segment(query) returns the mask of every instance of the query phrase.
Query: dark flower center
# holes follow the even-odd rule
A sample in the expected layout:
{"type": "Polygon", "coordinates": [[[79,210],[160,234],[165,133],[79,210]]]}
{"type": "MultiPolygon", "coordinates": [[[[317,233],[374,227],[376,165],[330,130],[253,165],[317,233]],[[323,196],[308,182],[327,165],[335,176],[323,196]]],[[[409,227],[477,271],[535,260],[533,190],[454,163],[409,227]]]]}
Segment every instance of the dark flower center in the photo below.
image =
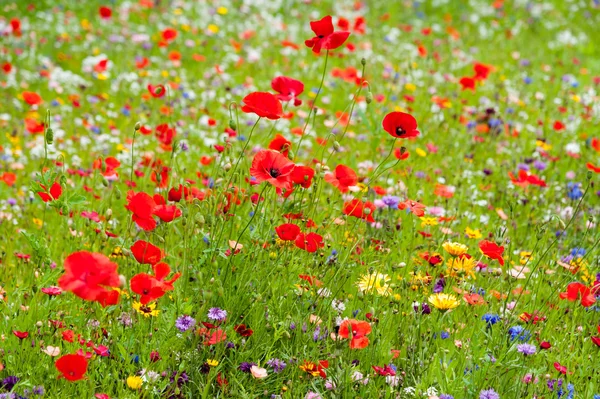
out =
{"type": "Polygon", "coordinates": [[[401,126],[397,126],[395,130],[395,132],[397,136],[401,136],[407,133],[405,129],[404,130],[401,126]]]}
{"type": "Polygon", "coordinates": [[[279,170],[280,169],[272,168],[269,171],[269,175],[270,175],[274,178],[276,178],[280,176],[281,174],[279,170]]]}
{"type": "Polygon", "coordinates": [[[324,35],[318,35],[317,37],[320,39],[324,38],[324,35]]]}

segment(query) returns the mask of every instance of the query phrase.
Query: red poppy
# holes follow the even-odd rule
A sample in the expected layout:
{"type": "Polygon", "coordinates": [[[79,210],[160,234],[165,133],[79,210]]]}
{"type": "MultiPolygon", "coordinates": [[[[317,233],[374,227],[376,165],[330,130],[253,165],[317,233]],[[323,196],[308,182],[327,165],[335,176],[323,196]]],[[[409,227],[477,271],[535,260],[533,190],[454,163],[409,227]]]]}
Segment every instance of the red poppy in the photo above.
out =
{"type": "Polygon", "coordinates": [[[589,161],[586,165],[587,169],[595,173],[600,173],[600,166],[596,166],[590,162],[589,161]]]}
{"type": "Polygon", "coordinates": [[[25,121],[25,126],[27,130],[28,131],[32,134],[37,134],[42,133],[45,131],[45,127],[44,123],[38,122],[37,120],[30,118],[26,118],[25,121]]]}
{"type": "Polygon", "coordinates": [[[47,190],[47,192],[38,192],[37,194],[39,195],[43,202],[50,202],[58,199],[62,194],[62,189],[61,185],[57,182],[55,182],[48,191],[44,185],[39,185],[45,190],[47,190]]]}
{"type": "Polygon", "coordinates": [[[567,374],[567,370],[566,366],[564,366],[557,362],[554,363],[554,368],[560,373],[565,375],[567,374]]]}
{"type": "Polygon", "coordinates": [[[317,287],[321,287],[323,284],[323,282],[317,279],[316,280],[316,276],[304,275],[299,275],[298,277],[306,281],[311,285],[313,285],[317,287]]]}
{"type": "Polygon", "coordinates": [[[31,105],[38,105],[42,103],[43,101],[42,97],[38,94],[34,92],[28,92],[26,91],[22,93],[23,100],[28,104],[31,105]]]}
{"type": "Polygon", "coordinates": [[[62,332],[62,339],[68,342],[73,343],[74,341],[74,332],[71,330],[69,329],[62,332]]]}
{"type": "Polygon", "coordinates": [[[239,324],[234,327],[234,331],[240,335],[241,336],[245,337],[249,337],[253,334],[253,330],[249,328],[244,324],[239,324]]]}
{"type": "Polygon", "coordinates": [[[295,246],[306,251],[311,253],[315,252],[320,248],[324,247],[322,236],[316,233],[311,233],[305,234],[300,232],[295,239],[295,246]]]}
{"type": "Polygon", "coordinates": [[[148,242],[142,240],[138,240],[130,248],[136,260],[141,264],[146,264],[153,265],[161,261],[163,254],[161,249],[148,242]]]}
{"type": "Polygon", "coordinates": [[[27,338],[29,335],[29,333],[24,331],[21,331],[13,330],[13,334],[18,338],[21,340],[27,338]]]}
{"type": "Polygon", "coordinates": [[[429,254],[429,252],[425,252],[419,255],[419,256],[426,261],[431,265],[434,266],[443,262],[443,258],[438,254],[429,254]]]}
{"type": "Polygon", "coordinates": [[[340,326],[339,330],[338,335],[344,338],[351,338],[350,345],[350,349],[363,349],[368,346],[369,342],[367,335],[371,333],[371,326],[368,322],[351,319],[352,320],[344,320],[340,326]]]}
{"type": "Polygon", "coordinates": [[[99,158],[93,162],[93,169],[101,170],[101,172],[105,177],[109,177],[117,175],[116,169],[121,165],[120,161],[113,157],[108,157],[103,160],[102,158],[99,158]]]}
{"type": "Polygon", "coordinates": [[[207,332],[205,339],[203,343],[206,346],[215,345],[223,341],[227,338],[226,334],[220,327],[213,332],[207,332]]]}
{"type": "Polygon", "coordinates": [[[551,346],[550,342],[544,341],[540,343],[540,348],[545,350],[550,349],[552,345],[551,346]]]}
{"type": "Polygon", "coordinates": [[[567,291],[559,294],[560,299],[566,299],[570,301],[575,301],[580,300],[582,306],[586,307],[590,307],[594,304],[596,300],[595,296],[590,287],[578,282],[572,282],[567,287],[567,291]]]}
{"type": "Polygon", "coordinates": [[[59,378],[64,378],[70,381],[77,381],[83,379],[88,367],[88,363],[87,359],[83,356],[75,354],[68,354],[61,357],[55,362],[55,366],[58,371],[62,374],[59,378]]]}
{"type": "Polygon", "coordinates": [[[327,182],[331,184],[339,190],[340,192],[345,193],[349,191],[349,187],[358,185],[358,178],[356,174],[350,167],[341,164],[337,165],[333,173],[329,173],[325,174],[324,179],[327,182]]]}
{"type": "Polygon", "coordinates": [[[163,97],[166,93],[166,89],[164,85],[160,84],[155,86],[150,84],[149,83],[147,87],[152,97],[157,98],[159,98],[163,97]]]}
{"type": "Polygon", "coordinates": [[[310,48],[316,53],[319,54],[321,49],[332,50],[339,48],[347,39],[351,32],[343,31],[334,32],[334,29],[331,16],[326,16],[318,21],[311,21],[310,26],[316,37],[310,39],[305,41],[305,45],[310,48]]]}
{"type": "Polygon", "coordinates": [[[181,273],[175,273],[171,279],[165,280],[167,276],[171,273],[171,269],[169,265],[163,262],[156,264],[152,266],[154,273],[154,277],[157,281],[160,287],[165,291],[171,291],[174,289],[173,284],[181,277],[181,273]]]}
{"type": "Polygon", "coordinates": [[[384,130],[393,137],[398,138],[407,138],[418,137],[420,133],[417,129],[417,121],[412,115],[401,112],[390,112],[383,118],[382,125],[384,130]]]}
{"type": "Polygon", "coordinates": [[[396,371],[389,365],[385,365],[384,367],[374,366],[372,366],[373,370],[378,374],[382,376],[394,376],[396,375],[396,371]]]}
{"type": "Polygon", "coordinates": [[[125,208],[133,212],[132,219],[141,229],[148,231],[153,230],[157,224],[153,217],[154,211],[156,207],[156,204],[153,198],[145,192],[135,193],[131,190],[126,197],[128,202],[125,208]]]}
{"type": "Polygon", "coordinates": [[[294,224],[288,223],[276,227],[275,230],[280,239],[287,241],[294,241],[300,232],[300,227],[294,224]]]}
{"type": "Polygon", "coordinates": [[[152,276],[145,273],[139,273],[131,278],[130,283],[130,287],[133,292],[141,296],[140,298],[140,302],[145,305],[146,304],[162,297],[165,293],[159,282],[152,276]]]}
{"type": "Polygon", "coordinates": [[[283,115],[283,109],[281,104],[275,95],[267,92],[253,92],[248,95],[242,100],[245,105],[240,109],[246,113],[254,113],[260,117],[264,117],[273,120],[280,119],[283,115]]]}
{"type": "Polygon", "coordinates": [[[162,39],[166,42],[168,42],[173,40],[177,37],[178,31],[172,28],[167,28],[162,31],[162,39]]]}
{"type": "Polygon", "coordinates": [[[102,6],[100,7],[99,8],[99,13],[100,17],[104,19],[108,19],[111,18],[112,14],[112,9],[106,6],[102,6]]]}
{"type": "Polygon", "coordinates": [[[409,158],[410,154],[406,149],[405,147],[400,147],[402,148],[396,148],[394,151],[394,156],[399,160],[404,160],[409,158]]]}
{"type": "Polygon", "coordinates": [[[157,205],[154,210],[153,214],[158,217],[164,222],[168,223],[182,215],[182,211],[178,207],[174,205],[157,205]]]}
{"type": "Polygon", "coordinates": [[[2,181],[10,187],[12,187],[16,182],[17,178],[15,173],[9,172],[5,172],[1,175],[0,176],[0,181],[2,181]]]}
{"type": "Polygon", "coordinates": [[[561,131],[565,129],[566,127],[562,122],[557,120],[558,121],[555,121],[553,125],[553,129],[556,131],[561,131]]]}
{"type": "Polygon", "coordinates": [[[288,158],[288,154],[292,143],[283,136],[279,134],[277,134],[269,144],[268,148],[279,152],[288,158]]]}
{"type": "Polygon", "coordinates": [[[496,259],[503,267],[504,263],[503,254],[504,248],[503,246],[499,246],[493,242],[485,240],[479,241],[479,248],[483,254],[491,259],[496,259]]]}
{"type": "Polygon", "coordinates": [[[461,84],[461,90],[470,90],[475,91],[475,79],[470,77],[462,77],[459,81],[460,86],[461,84]]]}
{"type": "Polygon", "coordinates": [[[276,97],[281,101],[287,101],[294,100],[294,105],[298,106],[302,104],[301,100],[297,98],[304,90],[304,84],[300,81],[284,76],[279,76],[274,78],[271,82],[271,87],[275,92],[279,93],[276,97]]]}
{"type": "Polygon", "coordinates": [[[255,155],[250,169],[250,173],[256,180],[259,183],[266,181],[279,188],[291,189],[292,185],[291,178],[291,174],[295,166],[290,160],[280,153],[272,150],[261,150],[255,155]]]}
{"type": "Polygon", "coordinates": [[[492,67],[488,65],[476,62],[473,67],[475,74],[474,79],[477,80],[483,80],[487,79],[492,70],[492,67]]]}
{"type": "Polygon", "coordinates": [[[592,342],[597,346],[600,347],[600,336],[595,336],[591,337],[592,342]]]}
{"type": "Polygon", "coordinates": [[[353,216],[364,220],[373,224],[375,221],[373,217],[373,214],[375,210],[375,205],[368,201],[364,203],[360,200],[355,198],[350,201],[344,203],[343,213],[349,216],[353,216]]]}
{"type": "Polygon", "coordinates": [[[177,202],[181,201],[181,200],[183,196],[187,200],[191,197],[190,190],[189,188],[184,186],[180,183],[178,187],[173,187],[169,190],[168,195],[168,200],[170,201],[177,202]]]}
{"type": "Polygon", "coordinates": [[[398,204],[398,209],[402,210],[407,209],[411,212],[417,217],[421,217],[425,215],[425,205],[422,204],[418,202],[411,200],[407,200],[398,204]]]}
{"type": "Polygon", "coordinates": [[[170,148],[171,145],[176,135],[176,129],[170,127],[166,124],[161,124],[156,127],[156,131],[155,135],[157,139],[161,144],[162,148],[170,148]]]}
{"type": "Polygon", "coordinates": [[[311,186],[313,178],[315,174],[315,170],[307,166],[301,165],[295,165],[291,175],[291,179],[294,184],[297,184],[304,188],[308,188],[311,186]]]}
{"type": "Polygon", "coordinates": [[[108,290],[104,287],[118,287],[120,283],[119,276],[117,272],[117,264],[112,262],[104,255],[97,253],[92,253],[85,251],[80,251],[71,254],[66,258],[64,263],[65,273],[59,278],[58,283],[61,289],[72,292],[79,297],[85,300],[92,301],[97,301],[101,303],[114,302],[114,293],[116,293],[118,298],[118,292],[113,290],[108,290]]]}

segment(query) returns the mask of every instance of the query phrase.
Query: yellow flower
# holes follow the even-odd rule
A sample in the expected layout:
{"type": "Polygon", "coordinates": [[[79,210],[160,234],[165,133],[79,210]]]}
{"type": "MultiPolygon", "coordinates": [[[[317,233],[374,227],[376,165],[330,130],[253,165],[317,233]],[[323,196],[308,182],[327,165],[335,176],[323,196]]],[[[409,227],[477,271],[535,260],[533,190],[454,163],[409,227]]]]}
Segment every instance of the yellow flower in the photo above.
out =
{"type": "Polygon", "coordinates": [[[466,227],[465,232],[466,235],[470,238],[478,239],[482,237],[481,231],[478,229],[471,229],[470,227],[466,227]]]}
{"type": "Polygon", "coordinates": [[[214,359],[208,359],[207,362],[208,365],[212,367],[215,367],[219,365],[219,361],[214,359]]]}
{"type": "Polygon", "coordinates": [[[358,282],[356,283],[360,291],[364,293],[370,293],[374,291],[378,294],[383,296],[387,296],[391,294],[391,290],[388,283],[392,279],[386,274],[374,272],[374,273],[361,276],[358,282]]]}
{"type": "Polygon", "coordinates": [[[476,277],[474,271],[477,264],[476,259],[466,257],[460,257],[452,258],[447,261],[447,265],[448,269],[447,272],[450,276],[457,277],[462,277],[466,275],[471,277],[475,279],[476,277]]]}
{"type": "Polygon", "coordinates": [[[520,254],[520,261],[521,265],[524,265],[533,260],[532,252],[526,251],[521,251],[520,254]]]}
{"type": "Polygon", "coordinates": [[[137,390],[141,388],[142,384],[143,381],[141,377],[137,376],[129,376],[126,381],[127,382],[127,386],[132,389],[137,390]]]}
{"type": "Polygon", "coordinates": [[[452,242],[445,242],[442,246],[446,252],[447,252],[451,255],[456,256],[460,256],[466,253],[468,249],[469,248],[465,245],[460,243],[452,242]]]}
{"type": "Polygon", "coordinates": [[[159,314],[160,310],[156,309],[156,303],[150,303],[146,305],[144,305],[139,302],[133,302],[133,308],[140,314],[141,314],[145,317],[156,316],[159,314]]]}
{"type": "Polygon", "coordinates": [[[217,33],[219,32],[219,28],[218,26],[213,24],[209,24],[208,26],[208,30],[212,33],[217,33]]]}
{"type": "Polygon", "coordinates": [[[428,301],[437,309],[446,311],[447,310],[453,309],[459,306],[459,302],[454,295],[442,293],[433,294],[429,296],[428,301]]]}
{"type": "Polygon", "coordinates": [[[225,7],[221,6],[222,7],[217,8],[217,10],[216,10],[218,14],[222,15],[226,15],[228,11],[229,10],[225,7]]]}
{"type": "Polygon", "coordinates": [[[422,217],[420,218],[421,222],[421,227],[430,226],[435,226],[439,223],[438,222],[436,217],[422,217]]]}
{"type": "Polygon", "coordinates": [[[432,278],[432,277],[426,274],[424,275],[420,272],[416,273],[414,272],[410,272],[409,275],[411,276],[410,280],[410,284],[421,285],[425,285],[431,282],[432,278]]]}

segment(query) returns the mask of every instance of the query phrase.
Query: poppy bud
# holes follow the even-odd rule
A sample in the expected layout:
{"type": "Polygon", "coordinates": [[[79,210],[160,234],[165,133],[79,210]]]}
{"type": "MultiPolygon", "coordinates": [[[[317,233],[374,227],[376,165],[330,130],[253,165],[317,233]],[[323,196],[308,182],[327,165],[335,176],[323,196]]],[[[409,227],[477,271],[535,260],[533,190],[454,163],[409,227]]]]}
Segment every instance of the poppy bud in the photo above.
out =
{"type": "Polygon", "coordinates": [[[366,58],[363,57],[361,60],[361,64],[364,66],[365,66],[367,61],[366,62],[366,58]]]}
{"type": "Polygon", "coordinates": [[[371,104],[373,100],[373,96],[371,91],[369,91],[366,96],[366,102],[367,104],[371,104]]]}
{"type": "Polygon", "coordinates": [[[111,219],[112,215],[112,213],[113,213],[111,208],[108,208],[105,213],[106,220],[109,221],[111,219]]]}
{"type": "Polygon", "coordinates": [[[234,120],[232,119],[230,119],[229,122],[229,126],[232,130],[236,130],[237,126],[234,120]]]}
{"type": "Polygon", "coordinates": [[[229,171],[232,167],[231,163],[226,163],[223,167],[223,168],[225,171],[229,171]]]}
{"type": "Polygon", "coordinates": [[[126,287],[127,283],[126,278],[124,275],[120,274],[119,277],[119,286],[122,287],[126,287]]]}
{"type": "Polygon", "coordinates": [[[61,175],[59,179],[59,181],[62,186],[66,186],[67,182],[67,177],[65,175],[61,175]]]}
{"type": "Polygon", "coordinates": [[[156,237],[157,241],[161,242],[162,243],[166,242],[165,241],[164,238],[158,235],[156,237]]]}
{"type": "Polygon", "coordinates": [[[122,195],[120,190],[116,187],[115,188],[115,192],[114,190],[115,198],[118,200],[120,200],[122,195]]]}
{"type": "Polygon", "coordinates": [[[41,321],[38,321],[36,324],[37,327],[40,328],[44,325],[43,324],[41,321]]]}
{"type": "Polygon", "coordinates": [[[224,290],[222,286],[220,286],[219,288],[218,286],[217,293],[219,297],[223,297],[224,295],[224,290]]]}
{"type": "Polygon", "coordinates": [[[46,142],[48,145],[52,145],[53,143],[54,136],[53,131],[51,128],[47,128],[45,134],[45,138],[46,142]]]}
{"type": "Polygon", "coordinates": [[[371,209],[367,208],[363,210],[363,212],[366,216],[367,215],[371,214],[371,209]]]}
{"type": "Polygon", "coordinates": [[[592,171],[588,170],[587,172],[587,176],[586,176],[589,181],[592,177],[592,171]]]}
{"type": "Polygon", "coordinates": [[[134,128],[135,131],[139,131],[140,130],[142,126],[141,122],[138,121],[135,125],[134,128]]]}
{"type": "Polygon", "coordinates": [[[339,151],[341,147],[338,141],[334,141],[333,146],[336,151],[339,151]]]}
{"type": "Polygon", "coordinates": [[[293,161],[295,157],[295,153],[290,149],[289,151],[288,149],[288,159],[292,160],[293,161]]]}
{"type": "Polygon", "coordinates": [[[318,162],[315,166],[315,172],[319,173],[322,169],[322,165],[319,163],[318,162]]]}
{"type": "Polygon", "coordinates": [[[101,181],[103,186],[108,187],[109,185],[109,183],[107,179],[103,177],[102,176],[102,181],[101,181]]]}

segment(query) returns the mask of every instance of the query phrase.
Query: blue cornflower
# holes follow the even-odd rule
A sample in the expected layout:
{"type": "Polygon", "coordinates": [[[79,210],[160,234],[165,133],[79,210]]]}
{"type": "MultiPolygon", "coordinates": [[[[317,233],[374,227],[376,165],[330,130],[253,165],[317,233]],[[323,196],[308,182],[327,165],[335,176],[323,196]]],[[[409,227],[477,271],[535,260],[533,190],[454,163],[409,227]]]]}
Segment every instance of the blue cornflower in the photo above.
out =
{"type": "Polygon", "coordinates": [[[567,190],[568,190],[567,194],[568,198],[572,200],[576,200],[580,199],[583,195],[583,193],[581,190],[581,184],[579,183],[573,182],[569,182],[567,185],[567,190]]]}
{"type": "Polygon", "coordinates": [[[487,390],[483,390],[480,392],[479,399],[500,399],[500,397],[498,393],[493,389],[489,389],[487,390]]]}
{"type": "Polygon", "coordinates": [[[491,326],[493,325],[500,321],[500,316],[498,315],[488,313],[483,315],[482,320],[483,320],[488,324],[486,325],[491,326]]]}
{"type": "Polygon", "coordinates": [[[194,327],[196,323],[196,320],[190,316],[186,315],[184,315],[176,319],[175,327],[181,332],[184,332],[194,327]]]}

